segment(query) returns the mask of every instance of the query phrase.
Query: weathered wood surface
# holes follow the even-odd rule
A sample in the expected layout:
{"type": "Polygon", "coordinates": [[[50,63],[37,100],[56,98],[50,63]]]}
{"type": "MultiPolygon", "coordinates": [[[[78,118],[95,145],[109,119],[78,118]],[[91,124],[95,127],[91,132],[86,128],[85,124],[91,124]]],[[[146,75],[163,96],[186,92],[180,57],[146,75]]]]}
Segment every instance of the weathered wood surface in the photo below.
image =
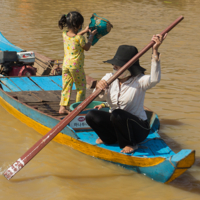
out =
{"type": "MultiPolygon", "coordinates": [[[[60,118],[66,115],[60,115],[58,112],[60,106],[59,104],[60,102],[61,90],[59,91],[37,91],[27,92],[9,92],[10,95],[22,102],[36,109],[49,115],[56,116],[57,116],[60,118]]],[[[77,94],[76,90],[73,90],[71,94],[70,101],[70,105],[76,101],[76,94],[77,94]]],[[[93,90],[94,89],[87,89],[86,92],[86,98],[90,95],[92,94],[93,90]]],[[[97,101],[105,101],[105,98],[100,98],[98,97],[94,100],[97,101]]],[[[67,108],[69,111],[69,106],[67,108]]]]}
{"type": "MultiPolygon", "coordinates": [[[[24,103],[29,103],[34,102],[32,103],[43,102],[60,102],[61,90],[57,90],[59,91],[27,91],[13,92],[9,92],[9,95],[13,96],[15,98],[24,103]]],[[[74,101],[76,100],[76,96],[77,92],[76,90],[72,90],[70,100],[74,101]]],[[[90,95],[92,94],[93,90],[94,89],[87,89],[86,92],[86,98],[90,95]]],[[[98,97],[94,100],[99,101],[105,101],[105,98],[100,98],[98,97]]]]}
{"type": "Polygon", "coordinates": [[[34,67],[37,68],[37,72],[36,75],[38,76],[45,75],[49,75],[51,71],[53,66],[54,60],[51,59],[47,57],[36,52],[34,52],[35,54],[35,60],[34,67]]]}

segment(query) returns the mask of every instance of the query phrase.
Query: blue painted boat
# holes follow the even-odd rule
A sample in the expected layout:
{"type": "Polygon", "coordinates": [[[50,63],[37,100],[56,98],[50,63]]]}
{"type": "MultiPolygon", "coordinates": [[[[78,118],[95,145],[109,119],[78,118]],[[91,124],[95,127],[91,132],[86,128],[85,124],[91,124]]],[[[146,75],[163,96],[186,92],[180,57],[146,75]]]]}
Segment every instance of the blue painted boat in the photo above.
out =
{"type": "MultiPolygon", "coordinates": [[[[58,143],[72,147],[72,148],[88,155],[114,163],[147,176],[156,181],[164,183],[168,183],[170,182],[179,176],[192,166],[195,160],[195,150],[183,149],[178,154],[174,153],[158,134],[160,123],[157,115],[149,109],[145,108],[147,114],[151,129],[150,133],[146,140],[139,144],[139,148],[131,154],[126,154],[119,152],[121,150],[117,144],[113,145],[96,144],[97,135],[85,122],[84,116],[93,105],[89,105],[88,107],[57,135],[54,139],[58,143]]],[[[58,112],[60,97],[60,93],[62,86],[61,76],[44,76],[38,77],[0,77],[1,86],[0,93],[0,103],[5,109],[27,125],[33,128],[41,134],[44,135],[60,121],[65,116],[60,116],[58,112]]],[[[75,90],[72,91],[72,103],[75,102],[75,90]]],[[[92,90],[88,88],[87,95],[91,94],[92,90]]]]}
{"type": "Polygon", "coordinates": [[[1,32],[0,33],[0,51],[13,51],[20,52],[24,50],[14,45],[5,38],[1,32]]]}

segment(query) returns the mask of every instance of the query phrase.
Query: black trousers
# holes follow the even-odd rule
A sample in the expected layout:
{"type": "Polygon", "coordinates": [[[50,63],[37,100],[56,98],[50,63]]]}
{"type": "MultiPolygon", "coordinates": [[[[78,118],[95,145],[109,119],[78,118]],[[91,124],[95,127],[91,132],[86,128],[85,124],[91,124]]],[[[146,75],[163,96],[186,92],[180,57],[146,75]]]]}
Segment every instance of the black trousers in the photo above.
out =
{"type": "Polygon", "coordinates": [[[120,148],[123,148],[128,145],[133,146],[145,140],[148,135],[150,131],[149,125],[146,119],[145,121],[144,121],[126,111],[120,109],[116,109],[111,113],[99,110],[92,110],[87,113],[86,118],[87,123],[91,126],[91,127],[98,135],[101,140],[106,144],[113,144],[117,142],[119,143],[120,148]]]}

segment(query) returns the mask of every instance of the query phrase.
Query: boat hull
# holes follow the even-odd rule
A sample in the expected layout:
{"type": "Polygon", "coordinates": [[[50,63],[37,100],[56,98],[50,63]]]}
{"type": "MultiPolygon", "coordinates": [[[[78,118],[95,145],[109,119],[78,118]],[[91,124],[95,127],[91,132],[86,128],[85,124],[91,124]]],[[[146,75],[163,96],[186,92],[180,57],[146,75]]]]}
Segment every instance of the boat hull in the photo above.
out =
{"type": "MultiPolygon", "coordinates": [[[[144,157],[132,156],[124,154],[107,149],[103,148],[100,146],[81,141],[76,133],[68,126],[53,139],[60,144],[66,145],[83,153],[100,159],[114,163],[147,176],[154,180],[165,183],[169,183],[176,178],[193,165],[195,158],[195,151],[189,150],[183,150],[177,154],[175,154],[170,157],[155,156],[153,157],[144,157]]],[[[20,102],[14,98],[10,96],[2,90],[0,90],[0,103],[6,110],[17,118],[24,123],[33,128],[38,132],[43,135],[44,135],[54,126],[59,122],[59,120],[40,112],[37,110],[20,102]]]]}

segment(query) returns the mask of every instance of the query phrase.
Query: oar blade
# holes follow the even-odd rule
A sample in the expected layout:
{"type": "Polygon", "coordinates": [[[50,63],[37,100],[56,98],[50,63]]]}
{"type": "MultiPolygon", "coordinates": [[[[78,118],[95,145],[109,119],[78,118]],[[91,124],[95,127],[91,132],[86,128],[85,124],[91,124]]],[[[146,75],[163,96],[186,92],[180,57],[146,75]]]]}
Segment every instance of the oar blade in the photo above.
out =
{"type": "Polygon", "coordinates": [[[4,175],[7,180],[9,180],[19,171],[23,168],[25,164],[21,159],[20,157],[18,160],[5,171],[3,175],[4,175]]]}

